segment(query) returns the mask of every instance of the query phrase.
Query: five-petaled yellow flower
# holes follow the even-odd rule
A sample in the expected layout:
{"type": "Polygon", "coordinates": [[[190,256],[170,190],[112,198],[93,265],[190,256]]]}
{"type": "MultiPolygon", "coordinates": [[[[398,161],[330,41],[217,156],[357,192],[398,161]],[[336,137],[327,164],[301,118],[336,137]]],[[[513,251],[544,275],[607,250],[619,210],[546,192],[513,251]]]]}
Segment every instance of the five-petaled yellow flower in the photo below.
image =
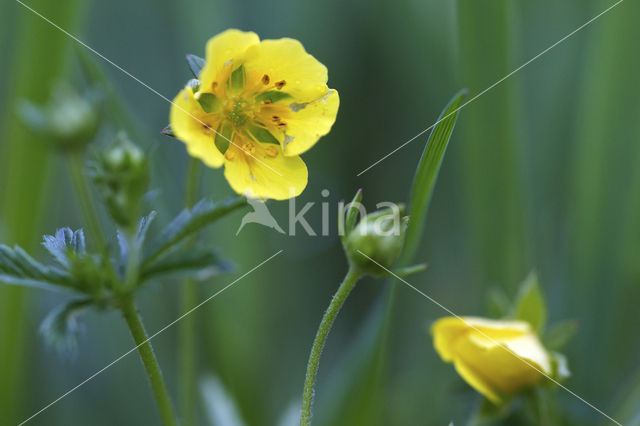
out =
{"type": "Polygon", "coordinates": [[[260,198],[287,199],[300,194],[307,184],[307,167],[299,156],[311,148],[321,137],[329,132],[335,120],[339,103],[338,93],[327,86],[328,75],[326,67],[305,51],[300,42],[292,39],[262,40],[253,32],[244,32],[231,29],[211,38],[206,45],[206,61],[197,81],[189,83],[176,97],[170,113],[170,126],[175,135],[185,143],[189,153],[211,167],[225,167],[225,176],[232,188],[238,193],[260,198]]]}
{"type": "Polygon", "coordinates": [[[458,318],[454,317],[445,317],[435,322],[432,327],[435,349],[444,361],[453,363],[457,371],[467,383],[495,404],[501,404],[507,398],[526,388],[539,384],[545,375],[552,375],[552,366],[551,357],[527,322],[519,321],[494,320],[472,317],[458,318]]]}

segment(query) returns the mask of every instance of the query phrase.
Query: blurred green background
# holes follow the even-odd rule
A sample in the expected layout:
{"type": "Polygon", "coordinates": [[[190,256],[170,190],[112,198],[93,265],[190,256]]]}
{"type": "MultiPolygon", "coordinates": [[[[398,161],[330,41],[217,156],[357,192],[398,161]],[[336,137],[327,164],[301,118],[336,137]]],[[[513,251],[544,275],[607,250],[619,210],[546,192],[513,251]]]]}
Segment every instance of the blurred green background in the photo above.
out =
{"type": "MultiPolygon", "coordinates": [[[[459,315],[486,315],[488,290],[498,287],[511,297],[531,269],[537,270],[550,305],[550,320],[577,319],[581,326],[566,351],[573,375],[565,385],[624,424],[640,424],[640,317],[637,313],[640,296],[640,93],[638,48],[640,4],[628,0],[461,111],[432,203],[425,235],[416,260],[429,262],[431,269],[408,280],[459,315]]],[[[206,39],[229,27],[255,31],[263,38],[294,37],[329,68],[329,86],[339,90],[342,104],[333,131],[304,157],[311,173],[308,187],[296,203],[316,202],[307,218],[319,230],[323,189],[329,189],[332,213],[340,199],[350,199],[357,188],[363,187],[368,208],[381,201],[407,201],[413,173],[426,139],[426,134],[360,177],[355,174],[434,122],[442,108],[459,88],[468,87],[471,97],[615,2],[602,0],[372,1],[135,1],[30,0],[26,3],[171,99],[190,76],[183,54],[203,55],[206,39]]],[[[284,253],[193,314],[197,326],[198,370],[202,377],[218,377],[246,425],[278,425],[299,403],[308,353],[320,318],[347,267],[337,237],[284,236],[251,224],[235,237],[243,212],[238,212],[208,230],[206,236],[220,246],[242,274],[281,248],[284,253]]],[[[316,425],[429,425],[462,424],[479,399],[435,353],[427,330],[431,322],[447,313],[401,284],[367,279],[356,288],[337,320],[321,362],[314,419],[316,425]]],[[[41,236],[63,226],[84,227],[63,158],[49,151],[16,117],[18,99],[44,101],[58,80],[82,88],[75,42],[12,0],[0,2],[0,241],[32,249],[42,259],[41,236]]],[[[41,319],[65,298],[40,291],[0,287],[0,424],[15,425],[131,348],[133,343],[118,312],[87,314],[76,360],[64,360],[45,346],[37,331],[41,319]]],[[[132,354],[34,419],[32,425],[159,424],[159,417],[138,356],[132,354]]],[[[165,222],[181,209],[187,156],[182,144],[158,133],[168,122],[169,104],[108,64],[100,62],[136,126],[135,140],[150,152],[156,198],[150,204],[165,222]]],[[[141,312],[151,333],[179,316],[178,281],[148,285],[141,293],[141,312]]],[[[179,401],[177,326],[152,340],[175,402],[179,401]]],[[[556,398],[573,425],[607,424],[606,419],[565,391],[557,391],[556,398]]],[[[205,170],[201,176],[200,195],[219,198],[232,193],[219,170],[205,170]]],[[[199,286],[199,301],[230,282],[234,276],[223,276],[199,286]]],[[[207,411],[213,405],[198,399],[198,424],[213,424],[207,411]]],[[[288,203],[272,203],[275,217],[286,225],[288,203]]],[[[105,126],[93,148],[104,146],[115,129],[105,126]]]]}

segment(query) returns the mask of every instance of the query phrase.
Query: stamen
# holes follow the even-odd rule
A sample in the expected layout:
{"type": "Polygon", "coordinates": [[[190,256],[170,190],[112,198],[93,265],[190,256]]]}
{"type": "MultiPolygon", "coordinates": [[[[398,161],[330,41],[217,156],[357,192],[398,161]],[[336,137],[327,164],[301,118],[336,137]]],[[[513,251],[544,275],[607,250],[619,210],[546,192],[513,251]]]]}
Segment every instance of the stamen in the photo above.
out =
{"type": "Polygon", "coordinates": [[[272,146],[268,146],[265,150],[265,154],[270,157],[275,157],[278,155],[278,151],[276,147],[272,146]]]}
{"type": "Polygon", "coordinates": [[[278,122],[278,124],[276,126],[280,129],[282,129],[286,127],[287,126],[286,122],[278,122]]]}
{"type": "Polygon", "coordinates": [[[229,161],[233,160],[236,156],[236,154],[235,150],[231,149],[227,149],[226,153],[225,154],[225,158],[229,161]]]}
{"type": "Polygon", "coordinates": [[[261,80],[264,85],[268,85],[270,81],[270,77],[266,74],[264,74],[261,80]]]}
{"type": "Polygon", "coordinates": [[[214,82],[211,83],[211,89],[214,90],[217,88],[218,84],[218,83],[214,81],[214,82]]]}
{"type": "Polygon", "coordinates": [[[250,142],[247,142],[242,145],[242,148],[246,153],[253,154],[255,153],[255,146],[254,144],[250,142]]]}
{"type": "Polygon", "coordinates": [[[286,85],[286,81],[285,80],[281,80],[281,81],[275,83],[275,87],[279,90],[280,90],[286,85]]]}
{"type": "Polygon", "coordinates": [[[280,117],[275,115],[272,117],[272,121],[277,122],[281,121],[280,120],[280,117]]]}

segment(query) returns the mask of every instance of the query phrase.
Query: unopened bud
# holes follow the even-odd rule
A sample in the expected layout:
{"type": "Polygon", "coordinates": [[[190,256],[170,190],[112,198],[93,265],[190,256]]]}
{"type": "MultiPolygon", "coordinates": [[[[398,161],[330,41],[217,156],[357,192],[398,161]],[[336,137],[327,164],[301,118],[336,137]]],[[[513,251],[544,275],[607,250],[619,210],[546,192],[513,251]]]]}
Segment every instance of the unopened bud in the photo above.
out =
{"type": "Polygon", "coordinates": [[[89,143],[94,138],[100,123],[99,107],[103,98],[101,93],[95,90],[90,90],[80,95],[71,86],[61,85],[54,90],[48,104],[41,106],[25,100],[20,104],[19,112],[26,125],[32,130],[45,135],[49,137],[57,149],[68,151],[80,148],[89,143]]]}
{"type": "Polygon", "coordinates": [[[118,225],[124,228],[130,228],[137,222],[142,198],[148,189],[149,181],[148,164],[145,152],[128,139],[124,134],[120,134],[109,148],[99,158],[94,171],[94,180],[99,187],[110,215],[118,225]]]}
{"type": "Polygon", "coordinates": [[[393,205],[392,207],[381,210],[365,216],[350,233],[346,236],[345,247],[349,261],[354,266],[374,276],[386,275],[386,270],[391,268],[399,256],[403,248],[408,219],[401,217],[404,211],[404,206],[393,205]]]}

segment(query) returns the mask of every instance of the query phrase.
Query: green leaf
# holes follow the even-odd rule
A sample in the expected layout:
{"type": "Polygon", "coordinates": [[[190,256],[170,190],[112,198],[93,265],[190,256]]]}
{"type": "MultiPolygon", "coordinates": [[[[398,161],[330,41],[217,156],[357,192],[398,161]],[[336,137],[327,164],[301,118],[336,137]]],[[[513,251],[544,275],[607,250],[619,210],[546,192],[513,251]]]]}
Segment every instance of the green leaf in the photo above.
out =
{"type": "Polygon", "coordinates": [[[221,257],[216,251],[209,248],[190,248],[186,252],[168,257],[155,262],[142,268],[140,275],[140,282],[152,280],[164,279],[187,278],[193,279],[197,281],[204,281],[216,275],[232,270],[232,264],[221,257]]]}
{"type": "Polygon", "coordinates": [[[579,325],[578,321],[574,320],[566,320],[553,325],[544,333],[543,340],[546,347],[551,350],[558,350],[564,347],[575,335],[578,329],[579,325]]]}
{"type": "Polygon", "coordinates": [[[12,249],[5,245],[0,245],[0,282],[10,285],[25,286],[57,291],[70,290],[74,286],[72,278],[67,272],[56,267],[49,267],[42,264],[34,259],[18,246],[16,246],[12,249]]]}
{"type": "Polygon", "coordinates": [[[160,234],[153,242],[152,247],[146,255],[143,262],[143,267],[147,267],[163,256],[176,249],[177,246],[187,238],[218,219],[239,208],[247,205],[246,198],[240,196],[238,197],[233,197],[221,202],[215,202],[205,199],[201,200],[191,209],[185,209],[179,214],[162,230],[160,234]]]}
{"type": "Polygon", "coordinates": [[[268,101],[270,103],[274,103],[284,99],[291,98],[291,94],[277,90],[267,91],[262,93],[255,98],[256,103],[268,101]]]}
{"type": "Polygon", "coordinates": [[[511,306],[511,302],[503,290],[497,287],[492,287],[488,289],[487,300],[487,310],[490,317],[504,317],[510,315],[511,306]]]}
{"type": "Polygon", "coordinates": [[[211,113],[217,111],[223,106],[216,96],[212,93],[203,92],[199,94],[198,102],[206,113],[211,113]]]}
{"type": "Polygon", "coordinates": [[[513,309],[513,317],[527,322],[539,333],[543,330],[546,320],[546,304],[539,283],[536,273],[532,271],[521,285],[513,309]]]}
{"type": "Polygon", "coordinates": [[[202,58],[192,54],[187,54],[186,57],[187,62],[190,69],[195,78],[198,78],[200,73],[202,69],[205,65],[205,60],[202,58]]]}
{"type": "Polygon", "coordinates": [[[40,332],[44,337],[46,344],[54,348],[60,356],[67,358],[71,358],[75,357],[77,350],[77,335],[81,329],[76,317],[89,306],[93,302],[89,299],[82,299],[68,302],[59,306],[50,312],[43,321],[40,326],[40,332]]]}
{"type": "Polygon", "coordinates": [[[428,139],[417,168],[411,191],[409,206],[409,215],[411,219],[407,230],[405,246],[399,265],[403,266],[411,261],[421,239],[431,198],[434,190],[439,171],[459,113],[458,109],[467,92],[465,89],[456,94],[442,112],[428,139]]]}
{"type": "Polygon", "coordinates": [[[274,144],[279,145],[280,143],[267,129],[252,125],[248,126],[249,131],[254,138],[260,142],[274,144]]]}
{"type": "Polygon", "coordinates": [[[230,82],[232,93],[236,93],[240,91],[244,88],[245,82],[245,70],[243,64],[233,71],[229,80],[230,82]]]}
{"type": "Polygon", "coordinates": [[[214,139],[214,142],[218,150],[224,155],[230,144],[231,138],[233,134],[233,128],[228,125],[220,124],[217,130],[216,135],[214,139]]]}

